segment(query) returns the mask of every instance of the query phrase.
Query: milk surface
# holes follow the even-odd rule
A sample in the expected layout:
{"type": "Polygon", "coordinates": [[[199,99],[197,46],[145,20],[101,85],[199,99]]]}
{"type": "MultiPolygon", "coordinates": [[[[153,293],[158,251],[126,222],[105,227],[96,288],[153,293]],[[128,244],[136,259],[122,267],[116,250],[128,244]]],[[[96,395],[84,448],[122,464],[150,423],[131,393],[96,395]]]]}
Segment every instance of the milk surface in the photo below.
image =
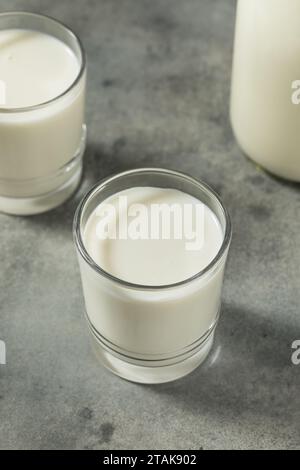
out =
{"type": "Polygon", "coordinates": [[[300,107],[292,103],[292,82],[300,78],[300,37],[299,33],[300,21],[300,0],[290,0],[286,2],[281,0],[238,0],[232,83],[231,106],[231,118],[234,131],[238,141],[245,153],[258,163],[274,174],[291,180],[300,181],[300,107]]]}
{"type": "MultiPolygon", "coordinates": [[[[100,241],[96,234],[100,211],[97,207],[89,218],[84,233],[84,241],[87,251],[96,263],[104,270],[120,279],[133,283],[148,285],[165,285],[182,281],[196,274],[208,265],[216,255],[220,248],[223,240],[223,233],[219,222],[216,216],[207,206],[203,204],[204,214],[203,221],[204,227],[203,242],[200,249],[186,250],[186,239],[175,239],[172,232],[170,239],[138,239],[134,240],[130,238],[124,240],[108,238],[100,241]]],[[[155,204],[166,204],[170,206],[177,204],[184,210],[184,206],[188,204],[194,206],[201,203],[196,198],[177,190],[146,187],[148,188],[133,188],[120,192],[109,198],[105,202],[113,205],[117,211],[116,224],[125,224],[128,220],[118,211],[118,198],[126,196],[129,204],[143,204],[148,210],[150,217],[150,205],[155,204]]]]}
{"type": "Polygon", "coordinates": [[[0,30],[0,78],[6,85],[6,98],[5,103],[0,104],[0,107],[14,108],[32,106],[46,102],[58,96],[70,87],[75,78],[79,72],[79,63],[73,51],[66,45],[56,38],[46,34],[35,31],[16,29],[9,30],[0,30]]]}

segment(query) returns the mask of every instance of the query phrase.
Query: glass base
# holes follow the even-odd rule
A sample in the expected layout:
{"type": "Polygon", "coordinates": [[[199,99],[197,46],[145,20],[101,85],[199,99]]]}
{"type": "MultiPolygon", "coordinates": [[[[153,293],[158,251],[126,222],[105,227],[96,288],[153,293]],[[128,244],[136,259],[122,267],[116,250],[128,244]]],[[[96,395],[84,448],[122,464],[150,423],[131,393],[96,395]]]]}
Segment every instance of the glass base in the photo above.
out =
{"type": "Polygon", "coordinates": [[[60,205],[68,199],[76,190],[80,182],[82,174],[82,162],[76,173],[71,178],[71,179],[57,189],[53,191],[43,195],[30,198],[20,198],[4,197],[0,196],[0,212],[6,213],[12,215],[18,215],[22,216],[39,214],[50,210],[60,205]]]}
{"type": "Polygon", "coordinates": [[[195,353],[175,363],[166,364],[167,360],[157,361],[157,365],[148,366],[146,362],[141,360],[133,362],[129,362],[120,356],[112,352],[97,339],[94,334],[91,334],[92,345],[97,357],[100,361],[102,365],[116,375],[128,381],[145,384],[159,384],[174,381],[187,375],[201,365],[207,357],[213,345],[214,337],[214,328],[209,335],[201,344],[197,349],[195,353]]]}
{"type": "Polygon", "coordinates": [[[0,180],[0,189],[2,196],[0,193],[0,212],[6,213],[12,215],[18,215],[22,216],[39,214],[50,210],[60,205],[68,199],[76,190],[81,180],[83,163],[83,156],[86,146],[86,127],[83,126],[82,140],[78,152],[70,162],[54,174],[46,177],[18,181],[14,180],[0,180]]]}

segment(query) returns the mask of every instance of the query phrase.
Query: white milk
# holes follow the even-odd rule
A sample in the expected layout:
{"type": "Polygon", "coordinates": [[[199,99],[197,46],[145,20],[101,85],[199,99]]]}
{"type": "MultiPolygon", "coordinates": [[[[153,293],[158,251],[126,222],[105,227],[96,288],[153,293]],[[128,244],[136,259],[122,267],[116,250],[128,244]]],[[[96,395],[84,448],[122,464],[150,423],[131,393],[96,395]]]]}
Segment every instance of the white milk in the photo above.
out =
{"type": "Polygon", "coordinates": [[[69,88],[72,84],[79,71],[79,64],[77,59],[69,47],[56,38],[36,31],[12,29],[0,31],[0,69],[1,79],[6,85],[6,99],[4,105],[8,108],[26,107],[40,104],[48,101],[56,97],[69,88]]]}
{"type": "MultiPolygon", "coordinates": [[[[213,259],[219,250],[223,240],[223,235],[219,221],[213,212],[207,206],[200,204],[204,210],[204,238],[201,248],[196,250],[187,249],[185,238],[176,239],[170,230],[171,239],[162,239],[156,240],[150,239],[151,233],[147,239],[136,239],[128,238],[123,240],[118,237],[99,240],[96,235],[97,225],[100,219],[101,207],[96,208],[89,218],[84,233],[84,241],[87,251],[95,262],[104,270],[118,278],[133,283],[145,285],[164,285],[176,283],[192,277],[207,266],[213,259]]],[[[167,204],[169,207],[177,203],[183,210],[186,203],[194,207],[201,202],[193,197],[178,190],[147,187],[141,188],[137,187],[120,192],[105,200],[105,204],[110,204],[115,208],[116,220],[117,225],[126,224],[126,218],[120,214],[119,202],[120,198],[126,196],[129,208],[136,203],[145,205],[149,212],[152,204],[167,204]]]]}
{"type": "Polygon", "coordinates": [[[300,37],[299,33],[300,23],[300,0],[290,0],[286,2],[282,0],[240,0],[238,2],[232,85],[231,116],[233,128],[238,141],[245,153],[258,163],[274,174],[291,180],[300,181],[300,107],[291,103],[292,82],[300,78],[300,37]]]}
{"type": "Polygon", "coordinates": [[[49,35],[40,32],[20,29],[0,30],[0,79],[4,85],[4,102],[0,103],[0,196],[11,198],[28,198],[45,194],[64,184],[72,175],[72,167],[68,173],[56,174],[79,153],[82,144],[84,109],[84,79],[67,94],[47,105],[32,110],[29,107],[43,104],[59,96],[71,87],[79,73],[80,67],[79,61],[71,49],[61,41],[49,35]],[[20,112],[15,108],[24,108],[20,112]]]}
{"type": "MultiPolygon", "coordinates": [[[[212,327],[216,321],[219,312],[222,281],[225,260],[215,266],[211,272],[185,285],[159,290],[132,289],[110,280],[96,272],[79,256],[87,314],[92,325],[103,338],[122,351],[126,351],[135,357],[146,355],[166,355],[172,357],[194,343],[212,327]]],[[[139,240],[99,239],[96,234],[97,225],[100,219],[98,213],[102,203],[90,215],[83,232],[83,240],[86,250],[97,265],[110,274],[128,282],[153,286],[170,284],[186,280],[203,269],[214,259],[221,247],[224,237],[219,221],[210,209],[204,205],[204,235],[202,248],[197,251],[187,251],[184,240],[139,240]]],[[[200,202],[193,197],[180,191],[150,187],[137,187],[120,192],[103,202],[114,205],[118,221],[121,225],[125,215],[118,212],[118,197],[126,195],[130,204],[141,203],[149,209],[152,204],[163,204],[196,205],[200,202]]]]}

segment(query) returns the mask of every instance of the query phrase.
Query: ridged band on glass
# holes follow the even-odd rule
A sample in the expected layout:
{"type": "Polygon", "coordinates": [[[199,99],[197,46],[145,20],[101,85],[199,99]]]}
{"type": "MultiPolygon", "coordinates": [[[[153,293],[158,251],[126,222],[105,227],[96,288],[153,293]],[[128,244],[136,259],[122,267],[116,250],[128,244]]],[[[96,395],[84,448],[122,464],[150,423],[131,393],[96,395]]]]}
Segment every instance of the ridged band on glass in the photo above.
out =
{"type": "Polygon", "coordinates": [[[220,313],[220,309],[213,323],[203,335],[192,343],[181,350],[173,353],[171,355],[167,353],[161,354],[140,354],[126,350],[118,346],[103,336],[94,326],[86,313],[85,313],[89,328],[95,340],[103,348],[111,354],[124,362],[125,362],[139,366],[154,367],[163,367],[177,364],[186,360],[193,356],[202,349],[214,333],[215,329],[217,325],[220,313]]]}

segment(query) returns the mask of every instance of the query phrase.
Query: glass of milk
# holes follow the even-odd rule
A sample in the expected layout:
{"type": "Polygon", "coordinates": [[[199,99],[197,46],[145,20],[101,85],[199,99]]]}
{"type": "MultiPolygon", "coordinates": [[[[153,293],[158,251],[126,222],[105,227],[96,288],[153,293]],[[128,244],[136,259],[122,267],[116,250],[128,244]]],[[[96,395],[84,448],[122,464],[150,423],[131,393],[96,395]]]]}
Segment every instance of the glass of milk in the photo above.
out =
{"type": "Polygon", "coordinates": [[[244,152],[256,162],[270,172],[280,177],[295,181],[300,181],[300,107],[292,101],[294,82],[300,79],[300,37],[299,33],[300,21],[300,0],[290,0],[286,2],[281,0],[238,0],[237,11],[231,97],[231,119],[234,132],[239,143],[244,152]]]}
{"type": "Polygon", "coordinates": [[[58,206],[72,194],[80,182],[82,171],[82,159],[86,142],[86,128],[84,122],[86,67],[85,53],[78,37],[65,26],[53,19],[35,14],[22,12],[0,13],[0,197],[0,211],[12,214],[27,215],[42,212],[58,206]]]}
{"type": "Polygon", "coordinates": [[[166,169],[146,169],[128,171],[106,179],[90,190],[79,205],[74,220],[74,237],[80,268],[86,308],[86,316],[93,344],[101,363],[112,372],[131,381],[145,383],[160,383],[175,380],[189,373],[205,360],[213,344],[214,334],[219,316],[224,269],[231,238],[231,226],[228,214],[220,199],[208,186],[184,174],[166,169]]]}

